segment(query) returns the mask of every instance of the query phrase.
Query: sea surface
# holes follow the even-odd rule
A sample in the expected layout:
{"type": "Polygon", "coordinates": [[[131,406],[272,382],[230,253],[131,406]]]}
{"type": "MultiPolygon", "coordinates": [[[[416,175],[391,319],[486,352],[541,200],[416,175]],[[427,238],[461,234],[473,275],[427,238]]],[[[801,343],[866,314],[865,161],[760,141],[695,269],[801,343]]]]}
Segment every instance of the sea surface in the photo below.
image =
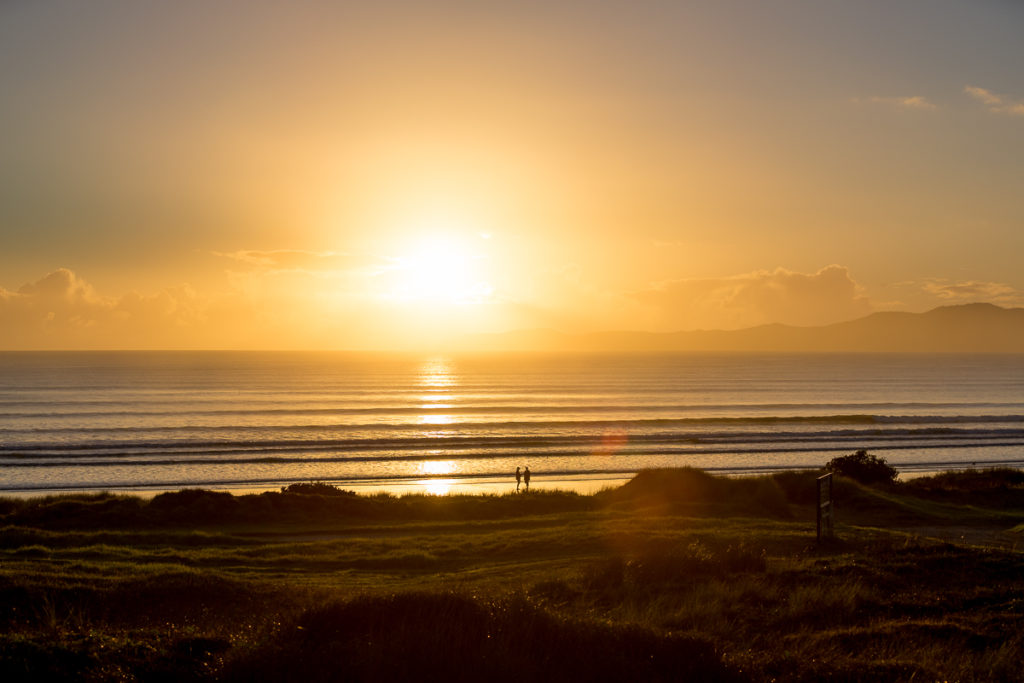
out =
{"type": "Polygon", "coordinates": [[[643,468],[693,466],[734,475],[820,466],[830,458],[862,449],[883,456],[903,474],[975,466],[1024,466],[1024,355],[826,354],[673,354],[416,356],[339,352],[0,352],[0,492],[14,493],[83,490],[157,491],[185,487],[260,490],[306,481],[326,481],[357,490],[423,490],[441,493],[471,485],[514,488],[514,468],[529,466],[536,485],[592,490],[601,483],[621,481],[643,468]]]}

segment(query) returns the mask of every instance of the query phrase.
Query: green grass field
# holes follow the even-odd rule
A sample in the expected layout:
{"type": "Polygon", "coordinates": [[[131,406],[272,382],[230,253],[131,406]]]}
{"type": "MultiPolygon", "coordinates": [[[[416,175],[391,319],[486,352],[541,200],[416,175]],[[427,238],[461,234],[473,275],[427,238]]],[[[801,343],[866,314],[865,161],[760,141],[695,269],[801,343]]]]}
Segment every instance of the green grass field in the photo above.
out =
{"type": "Polygon", "coordinates": [[[783,473],[769,477],[725,479],[685,469],[644,472],[621,488],[586,497],[562,492],[499,496],[358,496],[319,485],[247,497],[188,490],[146,499],[107,495],[0,500],[0,680],[295,681],[445,680],[722,681],[1024,680],[1024,544],[1018,544],[1024,518],[1024,474],[1011,470],[968,471],[867,488],[845,478],[836,481],[837,539],[815,543],[814,473],[783,473]]]}

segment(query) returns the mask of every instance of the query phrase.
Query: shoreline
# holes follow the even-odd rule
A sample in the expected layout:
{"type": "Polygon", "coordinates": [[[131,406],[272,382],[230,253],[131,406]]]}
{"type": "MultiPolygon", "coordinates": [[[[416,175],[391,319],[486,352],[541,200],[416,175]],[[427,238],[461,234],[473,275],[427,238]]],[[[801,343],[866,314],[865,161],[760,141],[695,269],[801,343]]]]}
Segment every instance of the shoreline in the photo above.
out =
{"type": "MultiPolygon", "coordinates": [[[[453,495],[500,495],[517,492],[513,476],[448,476],[366,479],[337,479],[327,478],[315,480],[365,496],[387,494],[396,496],[421,494],[438,496],[453,495]]],[[[193,489],[228,492],[234,495],[258,494],[278,490],[287,485],[311,481],[282,479],[253,482],[240,481],[159,483],[134,485],[41,487],[29,489],[0,489],[0,497],[18,498],[107,493],[138,496],[145,499],[164,493],[193,489]]],[[[578,473],[553,473],[549,476],[534,471],[530,490],[565,491],[582,495],[591,495],[605,489],[621,486],[637,475],[638,471],[626,471],[578,473]]],[[[898,471],[899,480],[904,481],[945,472],[995,468],[1024,469],[1022,460],[999,460],[892,464],[898,471]]],[[[758,476],[786,471],[811,471],[821,467],[766,466],[746,468],[698,468],[716,476],[737,477],[758,476]]]]}
{"type": "MultiPolygon", "coordinates": [[[[384,494],[399,496],[408,494],[447,495],[501,495],[517,491],[513,477],[448,477],[370,480],[347,480],[325,479],[317,481],[365,496],[384,494]]],[[[278,490],[290,484],[309,482],[307,481],[280,481],[255,483],[245,482],[232,483],[228,482],[173,485],[169,484],[97,487],[90,486],[0,490],[0,497],[27,498],[61,495],[112,493],[149,498],[164,493],[190,489],[198,489],[227,492],[236,495],[256,494],[278,490]]],[[[636,471],[631,473],[563,475],[542,478],[535,475],[529,490],[559,490],[588,495],[624,484],[636,475],[636,471]]]]}

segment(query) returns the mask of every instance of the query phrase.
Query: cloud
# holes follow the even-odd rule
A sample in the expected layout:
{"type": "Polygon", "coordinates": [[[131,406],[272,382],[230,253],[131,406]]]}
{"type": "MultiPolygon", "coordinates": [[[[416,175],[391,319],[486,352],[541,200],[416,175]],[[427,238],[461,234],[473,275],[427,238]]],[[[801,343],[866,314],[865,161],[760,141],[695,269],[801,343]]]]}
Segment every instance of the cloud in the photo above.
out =
{"type": "Polygon", "coordinates": [[[931,279],[920,284],[921,288],[926,292],[944,301],[953,303],[984,302],[1010,306],[1024,305],[1024,292],[1004,283],[980,281],[968,281],[956,282],[944,279],[931,279]]]}
{"type": "Polygon", "coordinates": [[[964,87],[964,92],[973,98],[989,106],[998,106],[1002,104],[1003,98],[984,88],[969,85],[964,87]]]}
{"type": "Polygon", "coordinates": [[[35,281],[24,285],[14,292],[0,288],[0,326],[5,332],[3,342],[4,348],[117,348],[177,346],[191,334],[206,326],[210,312],[210,302],[185,285],[147,295],[131,292],[118,297],[103,296],[90,284],[69,269],[60,268],[35,281]]]}
{"type": "Polygon", "coordinates": [[[906,109],[931,110],[936,109],[938,106],[931,102],[925,97],[918,95],[912,96],[899,96],[889,97],[875,96],[868,98],[868,102],[888,105],[906,109]]]}
{"type": "Polygon", "coordinates": [[[0,288],[0,322],[7,336],[15,336],[29,328],[36,327],[53,329],[64,328],[68,329],[85,328],[96,325],[98,321],[109,316],[115,303],[98,295],[92,286],[67,269],[60,268],[33,282],[24,285],[14,292],[0,288]]]}
{"type": "Polygon", "coordinates": [[[645,290],[634,292],[630,296],[654,308],[674,329],[731,329],[776,322],[798,325],[820,325],[854,318],[871,312],[871,305],[845,267],[838,265],[829,265],[814,273],[801,273],[779,267],[772,271],[764,270],[730,277],[706,279],[682,279],[658,283],[645,290]]]}
{"type": "Polygon", "coordinates": [[[130,292],[111,296],[105,295],[71,270],[60,268],[15,290],[0,289],[0,349],[155,349],[386,348],[420,343],[428,332],[448,333],[449,327],[440,323],[432,309],[392,311],[392,315],[382,314],[378,299],[372,295],[365,280],[353,277],[351,270],[315,270],[276,268],[285,265],[296,265],[311,254],[244,255],[261,263],[270,262],[272,266],[256,265],[227,279],[233,288],[225,292],[200,292],[185,284],[151,293],[130,292]]]}
{"type": "Polygon", "coordinates": [[[964,87],[964,92],[973,99],[983,104],[990,112],[994,113],[1016,115],[1024,115],[1024,102],[1009,100],[1006,96],[995,93],[990,90],[980,87],[968,85],[964,87]]]}
{"type": "Polygon", "coordinates": [[[254,281],[307,276],[319,279],[335,280],[339,278],[370,278],[395,269],[394,259],[379,258],[371,255],[345,252],[281,249],[277,250],[242,250],[231,252],[211,252],[217,256],[226,258],[245,267],[237,270],[229,268],[226,272],[236,287],[248,289],[254,281]]]}
{"type": "Polygon", "coordinates": [[[216,255],[249,265],[267,269],[300,270],[319,269],[333,267],[344,260],[345,254],[329,251],[319,252],[315,251],[282,249],[283,250],[241,250],[233,252],[212,252],[216,255]]]}
{"type": "Polygon", "coordinates": [[[72,271],[64,268],[59,268],[34,283],[28,283],[19,288],[17,294],[26,297],[33,297],[43,301],[58,302],[66,304],[72,304],[76,302],[86,302],[90,304],[97,304],[102,301],[89,284],[75,275],[72,271]]]}

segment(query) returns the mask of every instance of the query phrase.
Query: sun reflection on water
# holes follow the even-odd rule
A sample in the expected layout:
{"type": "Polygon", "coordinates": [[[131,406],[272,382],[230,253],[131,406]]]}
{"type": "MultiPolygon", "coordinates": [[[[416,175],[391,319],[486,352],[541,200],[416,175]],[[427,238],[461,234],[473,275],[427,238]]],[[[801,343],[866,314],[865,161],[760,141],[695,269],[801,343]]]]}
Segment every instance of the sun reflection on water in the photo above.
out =
{"type": "Polygon", "coordinates": [[[440,496],[446,495],[450,492],[451,488],[457,481],[453,479],[439,479],[437,480],[424,480],[419,483],[423,486],[425,494],[440,496]]]}
{"type": "Polygon", "coordinates": [[[458,469],[456,462],[452,460],[431,460],[422,462],[419,466],[419,470],[421,474],[434,476],[441,475],[447,475],[454,474],[458,469]]]}
{"type": "Polygon", "coordinates": [[[420,424],[437,425],[453,424],[454,418],[450,415],[439,414],[437,415],[431,415],[420,415],[419,420],[420,424]]]}
{"type": "Polygon", "coordinates": [[[418,397],[418,400],[423,403],[429,405],[422,406],[426,408],[450,408],[454,405],[446,402],[450,401],[454,398],[453,394],[445,392],[431,395],[422,395],[418,397]]]}
{"type": "MultiPolygon", "coordinates": [[[[457,473],[459,468],[456,462],[451,460],[431,460],[420,463],[419,468],[420,473],[427,476],[449,475],[457,473]]],[[[418,482],[424,489],[425,493],[432,495],[446,495],[455,483],[456,479],[446,478],[439,478],[435,479],[426,479],[418,482]]]]}
{"type": "Polygon", "coordinates": [[[448,358],[438,357],[426,361],[420,366],[418,381],[420,386],[426,393],[420,396],[421,403],[420,408],[427,412],[419,416],[419,424],[430,425],[447,425],[454,423],[454,416],[435,413],[439,409],[450,408],[454,395],[451,390],[456,387],[458,382],[453,370],[452,363],[448,358]]]}
{"type": "Polygon", "coordinates": [[[425,362],[420,366],[419,381],[420,386],[429,389],[443,389],[451,387],[455,385],[457,381],[453,373],[452,363],[448,358],[431,358],[425,362]]]}

